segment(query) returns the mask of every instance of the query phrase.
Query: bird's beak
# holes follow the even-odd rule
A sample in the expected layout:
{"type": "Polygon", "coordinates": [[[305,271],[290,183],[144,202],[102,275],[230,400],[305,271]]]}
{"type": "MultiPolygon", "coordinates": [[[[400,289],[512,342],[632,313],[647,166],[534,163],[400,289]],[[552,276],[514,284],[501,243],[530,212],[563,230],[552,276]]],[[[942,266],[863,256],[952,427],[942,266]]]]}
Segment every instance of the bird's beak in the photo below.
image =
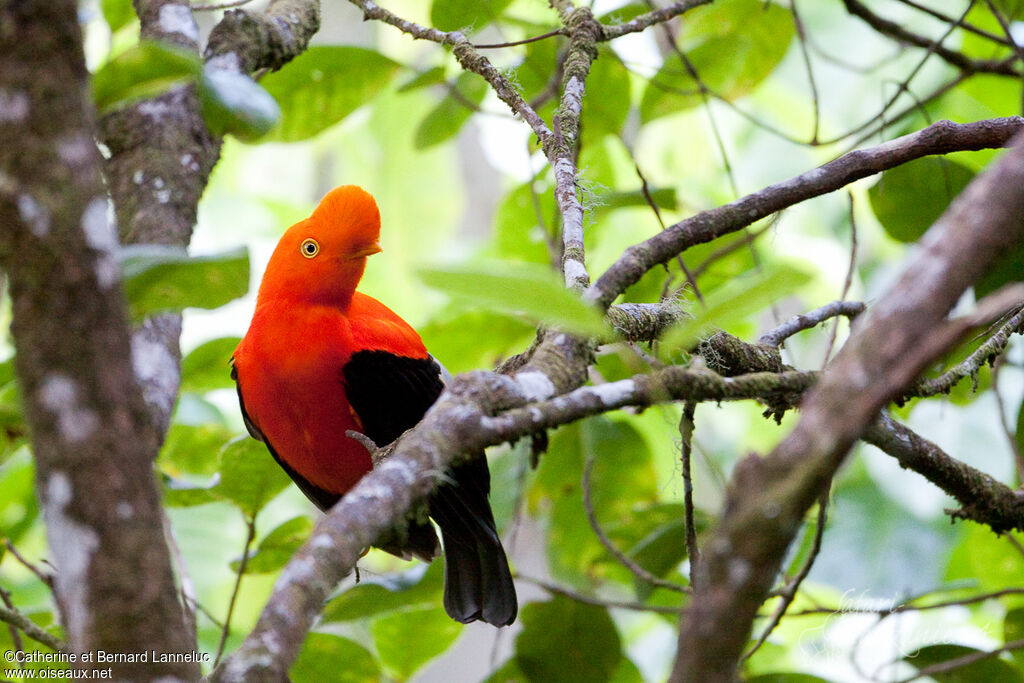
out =
{"type": "Polygon", "coordinates": [[[350,258],[354,259],[358,258],[367,257],[382,252],[382,248],[378,242],[375,241],[365,247],[351,254],[350,258]]]}

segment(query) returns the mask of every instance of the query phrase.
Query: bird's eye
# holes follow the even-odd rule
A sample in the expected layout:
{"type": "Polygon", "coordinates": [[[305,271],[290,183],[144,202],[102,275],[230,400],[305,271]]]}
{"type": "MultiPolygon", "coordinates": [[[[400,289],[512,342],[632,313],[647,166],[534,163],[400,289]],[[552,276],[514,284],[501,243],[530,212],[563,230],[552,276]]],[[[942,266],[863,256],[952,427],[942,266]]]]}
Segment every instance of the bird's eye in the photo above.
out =
{"type": "Polygon", "coordinates": [[[301,243],[300,250],[303,256],[307,258],[313,258],[319,253],[320,247],[317,241],[311,238],[307,238],[301,243]]]}

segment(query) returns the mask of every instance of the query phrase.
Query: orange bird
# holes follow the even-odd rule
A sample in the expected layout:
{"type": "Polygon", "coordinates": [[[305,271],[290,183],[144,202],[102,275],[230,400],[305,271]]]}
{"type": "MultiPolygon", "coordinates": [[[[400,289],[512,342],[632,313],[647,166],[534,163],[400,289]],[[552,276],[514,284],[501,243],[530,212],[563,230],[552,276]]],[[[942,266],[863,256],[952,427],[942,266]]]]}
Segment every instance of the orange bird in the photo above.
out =
{"type": "MultiPolygon", "coordinates": [[[[272,255],[259,288],[255,312],[249,329],[231,359],[243,417],[251,436],[265,443],[274,458],[313,503],[325,512],[373,468],[366,446],[346,434],[350,429],[362,433],[382,447],[418,423],[443,390],[442,369],[412,327],[378,300],[356,291],[369,256],[379,252],[380,216],[372,195],[352,185],[335,188],[325,196],[310,217],[295,224],[284,234],[272,255]]],[[[463,623],[480,620],[500,627],[514,622],[518,601],[488,501],[490,474],[483,452],[451,469],[427,502],[430,515],[440,527],[446,557],[444,607],[452,618],[463,623]]],[[[438,540],[431,522],[412,520],[407,532],[380,544],[383,549],[407,559],[411,555],[429,561],[438,552],[438,540]]]]}

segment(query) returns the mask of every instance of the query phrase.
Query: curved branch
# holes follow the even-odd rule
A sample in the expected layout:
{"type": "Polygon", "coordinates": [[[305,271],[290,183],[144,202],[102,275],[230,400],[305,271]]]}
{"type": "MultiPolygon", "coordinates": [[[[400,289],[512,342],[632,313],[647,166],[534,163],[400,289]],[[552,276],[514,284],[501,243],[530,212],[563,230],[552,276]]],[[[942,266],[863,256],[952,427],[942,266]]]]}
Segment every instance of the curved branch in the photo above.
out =
{"type": "Polygon", "coordinates": [[[641,243],[631,246],[586,292],[585,297],[606,307],[628,287],[636,282],[651,268],[667,261],[688,248],[739,230],[771,214],[817,196],[829,193],[858,180],[928,155],[1003,147],[1024,124],[1023,117],[1009,117],[964,124],[940,121],[921,130],[870,148],[852,151],[824,165],[783,182],[772,185],[720,207],[699,213],[681,221],[641,243]]]}
{"type": "Polygon", "coordinates": [[[697,592],[681,624],[678,655],[670,681],[731,681],[759,606],[763,602],[802,517],[826,486],[856,440],[872,422],[885,402],[900,394],[917,374],[955,339],[943,329],[945,317],[966,288],[977,279],[992,262],[1024,238],[1024,139],[1018,134],[1011,143],[1011,149],[986,171],[975,178],[922,239],[921,248],[890,292],[872,308],[802,403],[801,417],[792,432],[765,458],[750,457],[737,465],[721,521],[703,556],[708,588],[697,592]]]}
{"type": "Polygon", "coordinates": [[[844,316],[852,320],[866,309],[862,302],[846,301],[835,301],[807,313],[798,315],[764,334],[758,339],[759,343],[775,347],[779,346],[788,338],[798,333],[815,327],[828,319],[839,316],[844,316]]]}
{"type": "Polygon", "coordinates": [[[961,508],[951,513],[954,518],[967,519],[989,526],[996,534],[1014,530],[1024,531],[1024,495],[947,454],[939,447],[883,413],[864,433],[863,439],[896,459],[903,468],[918,472],[957,500],[961,508]]]}
{"type": "Polygon", "coordinates": [[[433,28],[429,28],[401,18],[369,0],[348,0],[362,10],[366,20],[372,19],[386,23],[415,38],[452,46],[453,54],[463,68],[481,76],[489,83],[499,98],[516,114],[524,119],[543,144],[554,135],[536,112],[522,97],[518,91],[504,75],[492,65],[462,33],[457,31],[447,32],[433,28]]]}
{"type": "Polygon", "coordinates": [[[879,16],[858,0],[843,0],[848,11],[863,20],[875,30],[900,42],[929,50],[949,64],[969,74],[978,73],[990,73],[1020,78],[1020,72],[1013,66],[1018,57],[1000,60],[977,60],[943,46],[928,38],[912,32],[900,25],[879,16]]]}
{"type": "Polygon", "coordinates": [[[643,31],[656,24],[665,22],[698,6],[709,4],[713,0],[683,0],[661,8],[642,14],[627,22],[612,26],[603,25],[600,38],[604,42],[629,34],[643,31]]]}

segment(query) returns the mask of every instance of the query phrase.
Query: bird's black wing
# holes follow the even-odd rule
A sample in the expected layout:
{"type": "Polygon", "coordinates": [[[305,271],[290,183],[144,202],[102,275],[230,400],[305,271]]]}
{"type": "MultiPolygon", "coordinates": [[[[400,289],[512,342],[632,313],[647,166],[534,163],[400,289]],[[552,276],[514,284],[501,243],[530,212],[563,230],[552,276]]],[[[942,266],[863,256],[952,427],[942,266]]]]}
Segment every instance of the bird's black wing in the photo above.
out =
{"type": "MultiPolygon", "coordinates": [[[[478,620],[500,626],[512,623],[517,613],[517,601],[505,553],[497,533],[488,500],[490,477],[485,455],[480,453],[449,469],[446,481],[440,484],[428,501],[429,511],[441,529],[445,553],[445,609],[451,617],[463,623],[478,620]]],[[[412,358],[381,351],[360,351],[353,354],[343,369],[343,380],[350,405],[363,426],[363,432],[380,447],[386,445],[417,424],[441,393],[444,385],[440,366],[432,357],[412,358]]]]}

